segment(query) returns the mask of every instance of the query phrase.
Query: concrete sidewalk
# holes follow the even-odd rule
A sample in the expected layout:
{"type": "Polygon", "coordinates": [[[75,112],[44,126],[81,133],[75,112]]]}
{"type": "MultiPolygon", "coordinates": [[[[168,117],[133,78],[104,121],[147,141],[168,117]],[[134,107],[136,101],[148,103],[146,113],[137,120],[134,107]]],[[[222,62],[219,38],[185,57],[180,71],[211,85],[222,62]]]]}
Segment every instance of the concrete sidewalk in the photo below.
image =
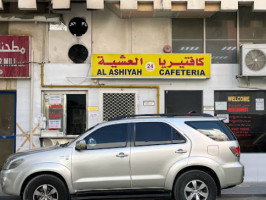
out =
{"type": "Polygon", "coordinates": [[[226,189],[222,190],[222,194],[231,195],[239,194],[244,195],[265,195],[266,198],[266,182],[249,182],[245,182],[241,184],[229,189],[226,189]]]}

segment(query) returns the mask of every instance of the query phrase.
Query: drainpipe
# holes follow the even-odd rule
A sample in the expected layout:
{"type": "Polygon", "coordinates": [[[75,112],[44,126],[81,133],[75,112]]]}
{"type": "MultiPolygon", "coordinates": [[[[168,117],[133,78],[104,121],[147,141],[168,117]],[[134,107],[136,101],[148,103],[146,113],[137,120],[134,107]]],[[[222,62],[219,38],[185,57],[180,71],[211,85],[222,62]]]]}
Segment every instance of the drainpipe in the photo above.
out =
{"type": "MultiPolygon", "coordinates": [[[[34,97],[33,93],[34,87],[34,64],[35,63],[31,62],[32,64],[30,66],[31,84],[30,82],[31,86],[30,93],[31,98],[30,103],[30,149],[32,149],[33,145],[33,132],[32,134],[33,130],[33,109],[34,97]]],[[[32,49],[31,57],[31,61],[33,61],[33,56],[34,54],[32,49]]]]}

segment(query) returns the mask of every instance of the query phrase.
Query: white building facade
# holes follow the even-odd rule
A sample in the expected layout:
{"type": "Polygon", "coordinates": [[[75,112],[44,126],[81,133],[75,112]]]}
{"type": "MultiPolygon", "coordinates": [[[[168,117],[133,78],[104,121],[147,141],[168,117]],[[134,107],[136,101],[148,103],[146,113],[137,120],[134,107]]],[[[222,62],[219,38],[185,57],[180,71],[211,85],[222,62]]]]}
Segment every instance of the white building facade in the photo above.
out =
{"type": "Polygon", "coordinates": [[[260,182],[266,181],[266,176],[263,170],[266,163],[266,110],[265,106],[266,90],[265,80],[266,72],[266,6],[263,0],[248,1],[244,0],[181,0],[155,0],[151,1],[137,0],[94,0],[80,1],[60,0],[46,1],[30,0],[4,1],[0,0],[0,103],[0,146],[5,150],[0,157],[0,167],[9,154],[37,147],[53,145],[72,140],[86,129],[96,124],[120,115],[170,113],[186,113],[192,110],[221,116],[239,140],[242,152],[241,160],[245,167],[245,181],[260,182]],[[28,53],[27,60],[18,61],[21,56],[28,53]],[[200,58],[206,61],[201,71],[200,58]],[[25,35],[28,39],[25,43],[19,42],[25,35]],[[135,70],[139,65],[143,65],[142,71],[135,70]],[[23,67],[26,74],[19,73],[23,67]],[[159,59],[159,65],[152,61],[159,59]]]}

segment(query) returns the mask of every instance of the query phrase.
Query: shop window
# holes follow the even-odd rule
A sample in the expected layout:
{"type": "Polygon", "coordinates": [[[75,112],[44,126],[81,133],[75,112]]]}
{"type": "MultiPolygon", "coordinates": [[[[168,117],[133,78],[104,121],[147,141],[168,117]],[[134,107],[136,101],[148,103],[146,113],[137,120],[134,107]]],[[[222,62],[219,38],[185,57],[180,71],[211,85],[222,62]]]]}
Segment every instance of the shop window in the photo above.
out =
{"type": "Polygon", "coordinates": [[[46,130],[57,130],[67,135],[76,135],[81,134],[85,131],[86,127],[86,94],[73,94],[51,93],[44,93],[44,112],[46,119],[46,130]]]}
{"type": "Polygon", "coordinates": [[[266,13],[264,12],[255,12],[253,11],[251,6],[241,6],[243,7],[239,7],[239,29],[240,43],[250,43],[259,44],[266,43],[266,13]]]}
{"type": "Polygon", "coordinates": [[[266,126],[265,122],[266,120],[265,101],[266,95],[266,91],[215,91],[215,103],[214,101],[215,109],[215,115],[223,119],[224,123],[230,128],[237,138],[240,144],[241,150],[243,152],[266,152],[266,126]]]}
{"type": "Polygon", "coordinates": [[[172,22],[172,52],[175,53],[186,53],[190,54],[195,53],[202,53],[204,52],[203,43],[203,20],[201,19],[173,19],[172,22]]]}
{"type": "Polygon", "coordinates": [[[237,63],[237,17],[236,13],[217,13],[211,17],[206,19],[206,53],[211,53],[212,55],[212,63],[237,63]]]}
{"type": "Polygon", "coordinates": [[[188,19],[172,19],[172,53],[183,53],[187,54],[200,53],[208,53],[212,54],[212,63],[237,63],[237,15],[234,11],[234,13],[217,13],[209,18],[203,19],[196,18],[188,19]],[[206,33],[204,36],[204,32],[206,33]],[[204,48],[204,44],[206,45],[204,48]]]}

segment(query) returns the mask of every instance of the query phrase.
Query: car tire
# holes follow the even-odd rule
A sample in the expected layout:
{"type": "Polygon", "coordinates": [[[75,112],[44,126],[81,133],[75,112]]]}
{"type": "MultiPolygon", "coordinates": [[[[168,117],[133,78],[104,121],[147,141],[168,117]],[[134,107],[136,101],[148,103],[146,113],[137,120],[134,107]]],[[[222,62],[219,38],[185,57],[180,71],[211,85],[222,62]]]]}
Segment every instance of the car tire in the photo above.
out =
{"type": "Polygon", "coordinates": [[[191,170],[193,171],[188,171],[181,175],[177,180],[174,186],[174,192],[173,190],[175,200],[198,200],[196,199],[205,200],[215,200],[217,195],[217,187],[215,182],[213,178],[207,173],[203,171],[197,170],[191,170]]]}
{"type": "Polygon", "coordinates": [[[68,200],[69,198],[69,194],[67,189],[65,185],[61,179],[55,176],[47,174],[43,174],[45,175],[40,175],[34,178],[28,182],[23,193],[23,200],[32,200],[45,199],[49,199],[52,197],[51,199],[58,200],[68,200]]]}

